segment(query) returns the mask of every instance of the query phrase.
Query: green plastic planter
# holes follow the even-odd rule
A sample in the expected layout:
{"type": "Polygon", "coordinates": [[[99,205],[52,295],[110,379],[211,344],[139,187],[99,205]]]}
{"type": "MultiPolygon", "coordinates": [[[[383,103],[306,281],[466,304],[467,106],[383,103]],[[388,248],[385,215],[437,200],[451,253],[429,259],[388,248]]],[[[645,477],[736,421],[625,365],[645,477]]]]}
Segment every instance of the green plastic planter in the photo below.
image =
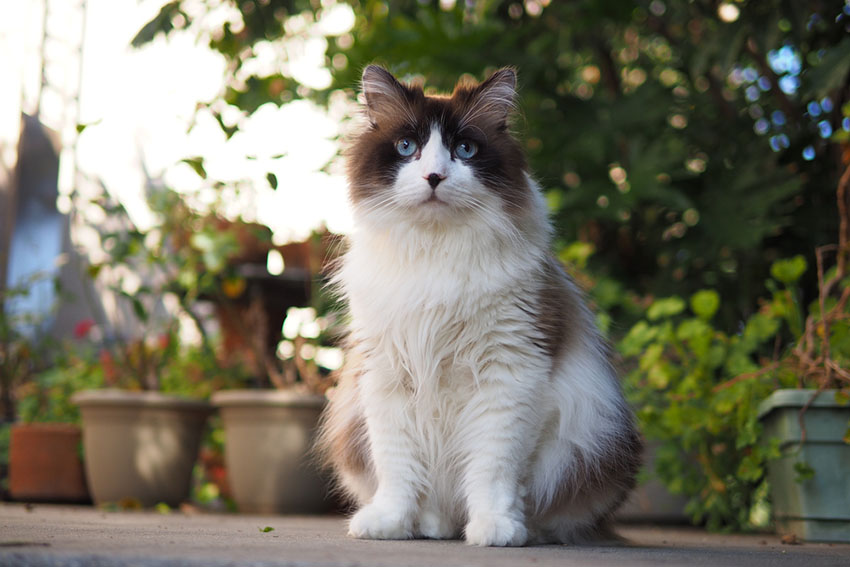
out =
{"type": "Polygon", "coordinates": [[[762,422],[764,440],[775,438],[780,442],[781,457],[768,463],[768,478],[770,483],[774,517],[777,529],[781,533],[792,533],[805,540],[819,541],[850,542],[850,446],[842,440],[850,420],[850,407],[836,402],[834,390],[825,390],[818,395],[803,415],[806,435],[805,441],[801,443],[800,411],[814,395],[815,390],[778,390],[759,405],[759,417],[762,422]],[[816,473],[812,478],[797,483],[794,464],[801,461],[812,467],[816,473]]]}

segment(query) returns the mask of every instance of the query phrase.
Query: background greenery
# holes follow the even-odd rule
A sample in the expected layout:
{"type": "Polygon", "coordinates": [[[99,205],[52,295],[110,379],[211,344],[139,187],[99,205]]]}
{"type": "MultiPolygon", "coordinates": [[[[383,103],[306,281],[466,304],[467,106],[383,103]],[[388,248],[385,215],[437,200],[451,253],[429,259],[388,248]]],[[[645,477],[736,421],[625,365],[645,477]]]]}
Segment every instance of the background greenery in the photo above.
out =
{"type": "MultiPolygon", "coordinates": [[[[218,97],[199,108],[213,113],[229,137],[239,129],[239,122],[223,117],[235,108],[245,117],[266,102],[281,104],[303,97],[326,103],[339,91],[353,99],[362,67],[377,60],[405,79],[421,76],[435,89],[450,90],[461,74],[479,77],[502,65],[519,68],[521,115],[516,125],[556,221],[558,254],[575,266],[601,312],[600,320],[627,358],[630,384],[646,435],[662,440],[659,471],[671,489],[693,495],[692,516],[716,528],[750,526],[765,498],[763,462],[774,450],[759,446],[755,406],[773,388],[797,381],[775,363],[798,341],[819,290],[814,249],[839,240],[835,195],[850,129],[850,8],[844,1],[584,0],[561,2],[545,0],[458,2],[362,0],[349,2],[357,16],[352,30],[328,39],[327,64],[332,74],[332,86],[319,92],[297,83],[287,71],[287,49],[278,49],[277,70],[258,75],[251,64],[259,44],[285,45],[322,17],[334,3],[303,0],[210,0],[203,2],[170,1],[133,41],[139,47],[159,34],[187,28],[225,57],[229,66],[218,97]],[[237,11],[243,24],[210,16],[223,5],[237,11]],[[765,381],[735,379],[750,374],[765,381]]],[[[834,352],[846,357],[847,334],[841,331],[834,352]]]]}
{"type": "MultiPolygon", "coordinates": [[[[284,74],[253,76],[243,68],[257,42],[286,40],[285,20],[295,14],[312,22],[321,18],[323,9],[319,2],[269,0],[261,2],[225,2],[240,11],[245,26],[236,33],[229,22],[200,35],[227,58],[231,72],[222,85],[221,100],[249,114],[264,102],[284,103],[302,95],[324,101],[336,89],[355,90],[363,66],[376,60],[403,77],[425,76],[427,85],[448,91],[463,73],[481,77],[498,66],[513,65],[519,69],[522,117],[516,129],[523,136],[533,170],[547,190],[562,245],[579,239],[594,246],[591,270],[609,275],[629,289],[644,294],[691,293],[708,284],[727,297],[720,314],[729,330],[753,310],[772,260],[801,253],[811,256],[814,247],[834,240],[837,221],[833,211],[839,151],[830,134],[841,130],[850,66],[850,46],[844,2],[731,2],[739,14],[733,23],[721,20],[717,1],[628,1],[518,2],[504,1],[443,3],[422,1],[352,2],[357,19],[352,31],[330,40],[327,56],[334,82],[328,90],[315,93],[284,74]]],[[[138,45],[162,31],[204,20],[204,13],[189,12],[180,1],[170,3],[135,38],[138,45]]],[[[221,117],[221,101],[210,101],[210,108],[221,117]]],[[[813,273],[803,287],[813,297],[813,273]]],[[[221,124],[229,134],[239,127],[221,124]]]]}

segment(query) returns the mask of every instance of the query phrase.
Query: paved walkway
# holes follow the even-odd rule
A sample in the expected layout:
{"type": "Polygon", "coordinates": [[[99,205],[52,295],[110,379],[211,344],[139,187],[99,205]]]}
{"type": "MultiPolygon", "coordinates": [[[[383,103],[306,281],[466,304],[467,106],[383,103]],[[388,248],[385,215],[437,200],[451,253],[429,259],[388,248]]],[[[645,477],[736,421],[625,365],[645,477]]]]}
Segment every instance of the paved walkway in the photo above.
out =
{"type": "Polygon", "coordinates": [[[495,567],[522,565],[546,566],[667,565],[754,567],[767,566],[850,566],[850,544],[817,544],[787,545],[774,535],[717,535],[695,529],[642,526],[623,526],[617,531],[630,542],[622,546],[548,546],[508,549],[474,548],[457,541],[364,541],[347,538],[342,517],[310,517],[258,516],[137,512],[104,512],[90,507],[26,506],[15,504],[0,504],[0,566],[150,567],[297,566],[472,566],[495,567]]]}

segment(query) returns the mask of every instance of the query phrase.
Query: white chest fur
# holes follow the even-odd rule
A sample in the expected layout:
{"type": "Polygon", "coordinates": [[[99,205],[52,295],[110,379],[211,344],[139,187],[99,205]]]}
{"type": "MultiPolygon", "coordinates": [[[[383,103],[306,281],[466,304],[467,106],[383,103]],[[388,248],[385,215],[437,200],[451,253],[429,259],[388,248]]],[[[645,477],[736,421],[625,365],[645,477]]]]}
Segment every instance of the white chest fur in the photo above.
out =
{"type": "Polygon", "coordinates": [[[477,373],[477,368],[486,362],[488,351],[503,341],[504,336],[494,343],[491,337],[532,324],[529,314],[518,308],[522,298],[534,293],[534,275],[539,269],[542,253],[527,244],[523,246],[500,237],[486,226],[466,226],[451,234],[431,235],[425,246],[423,236],[411,227],[379,233],[372,232],[355,235],[340,276],[352,317],[352,333],[355,341],[380,354],[384,362],[404,370],[417,385],[438,381],[447,361],[456,365],[455,371],[477,373]]]}

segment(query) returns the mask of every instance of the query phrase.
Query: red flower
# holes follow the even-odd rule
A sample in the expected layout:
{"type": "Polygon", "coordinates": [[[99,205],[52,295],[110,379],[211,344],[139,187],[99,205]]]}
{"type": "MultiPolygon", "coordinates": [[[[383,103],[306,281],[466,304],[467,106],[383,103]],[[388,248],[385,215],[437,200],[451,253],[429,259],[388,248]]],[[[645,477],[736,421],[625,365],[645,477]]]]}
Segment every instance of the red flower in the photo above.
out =
{"type": "Polygon", "coordinates": [[[85,319],[78,322],[75,326],[73,330],[73,334],[75,338],[80,339],[84,338],[88,335],[91,330],[95,325],[95,321],[91,319],[85,319]]]}

